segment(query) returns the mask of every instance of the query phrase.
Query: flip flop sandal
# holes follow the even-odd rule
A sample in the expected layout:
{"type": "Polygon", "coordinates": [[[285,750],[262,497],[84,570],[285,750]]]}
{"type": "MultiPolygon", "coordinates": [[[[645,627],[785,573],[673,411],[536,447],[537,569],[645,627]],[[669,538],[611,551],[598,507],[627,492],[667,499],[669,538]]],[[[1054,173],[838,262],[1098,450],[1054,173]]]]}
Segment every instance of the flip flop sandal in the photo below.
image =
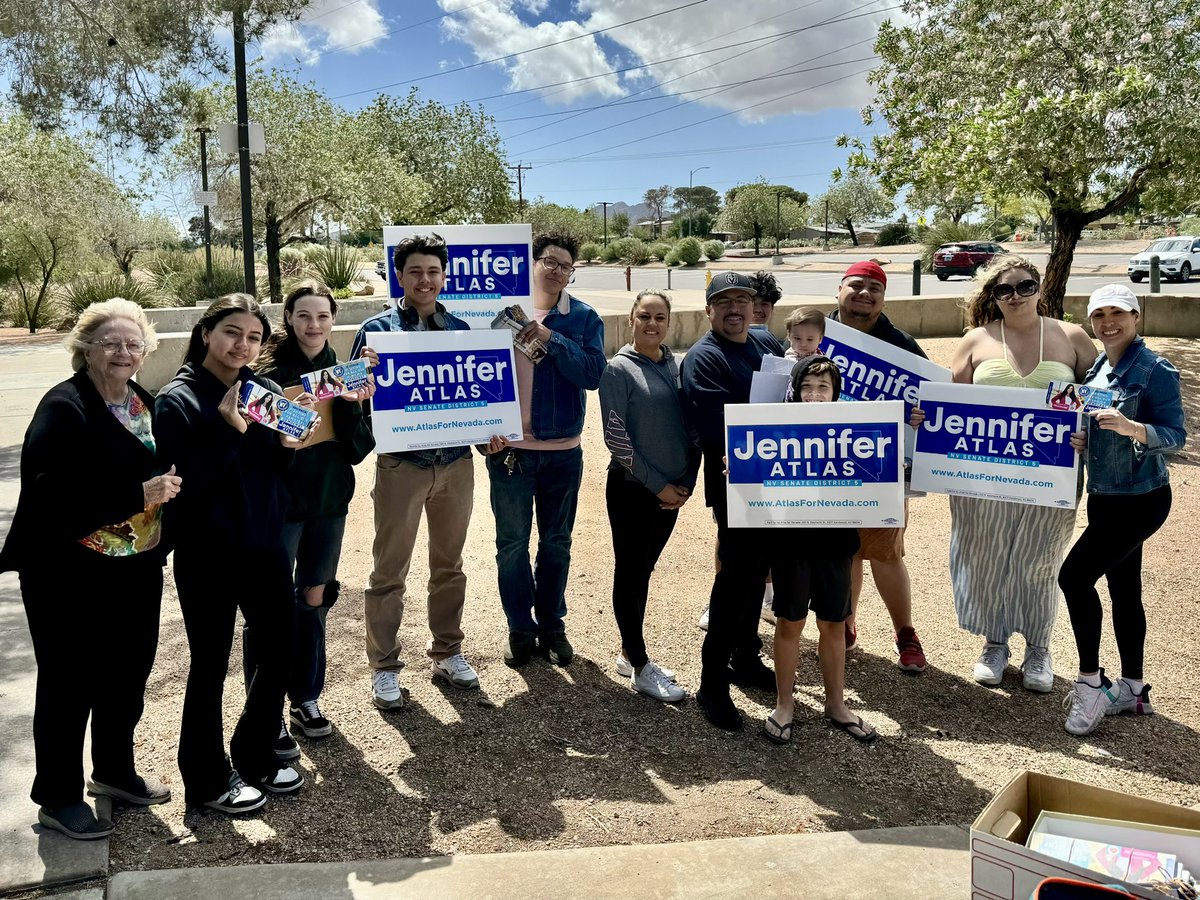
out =
{"type": "Polygon", "coordinates": [[[774,743],[779,744],[785,744],[790,743],[793,723],[792,722],[782,725],[768,715],[763,732],[768,739],[774,743]],[[771,732],[771,726],[778,730],[778,734],[771,732]]]}
{"type": "Polygon", "coordinates": [[[868,732],[868,727],[861,717],[857,717],[855,721],[842,722],[826,716],[826,721],[832,727],[846,733],[861,743],[868,744],[874,743],[881,736],[872,726],[868,732]]]}

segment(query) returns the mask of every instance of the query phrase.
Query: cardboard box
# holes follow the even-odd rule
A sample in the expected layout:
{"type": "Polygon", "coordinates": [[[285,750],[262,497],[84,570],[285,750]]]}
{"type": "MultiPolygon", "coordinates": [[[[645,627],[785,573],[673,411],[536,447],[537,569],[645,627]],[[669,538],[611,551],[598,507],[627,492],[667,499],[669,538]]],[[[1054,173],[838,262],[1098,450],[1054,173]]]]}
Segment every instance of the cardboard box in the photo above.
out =
{"type": "MultiPolygon", "coordinates": [[[[1043,811],[1127,821],[1172,828],[1200,830],[1200,811],[1166,804],[1039,773],[1026,771],[1016,776],[994,797],[971,826],[971,866],[972,900],[1027,900],[1042,878],[1055,876],[1073,878],[1103,884],[1107,881],[1098,873],[1041,855],[1024,846],[1031,830],[1043,811]]],[[[1162,900],[1162,894],[1153,892],[1149,887],[1121,884],[1132,895],[1153,900],[1162,900]]]]}

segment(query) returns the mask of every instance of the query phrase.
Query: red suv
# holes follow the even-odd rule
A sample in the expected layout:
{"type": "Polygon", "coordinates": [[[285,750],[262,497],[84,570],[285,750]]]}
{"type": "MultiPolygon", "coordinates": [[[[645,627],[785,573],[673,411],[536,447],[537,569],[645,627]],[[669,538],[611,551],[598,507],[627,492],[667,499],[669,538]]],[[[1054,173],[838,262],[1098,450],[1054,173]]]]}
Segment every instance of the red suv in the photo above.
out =
{"type": "Polygon", "coordinates": [[[977,270],[990,262],[997,255],[1007,253],[1005,249],[997,243],[985,241],[949,242],[939,246],[933,255],[933,271],[939,281],[945,281],[951,275],[973,276],[977,270]]]}

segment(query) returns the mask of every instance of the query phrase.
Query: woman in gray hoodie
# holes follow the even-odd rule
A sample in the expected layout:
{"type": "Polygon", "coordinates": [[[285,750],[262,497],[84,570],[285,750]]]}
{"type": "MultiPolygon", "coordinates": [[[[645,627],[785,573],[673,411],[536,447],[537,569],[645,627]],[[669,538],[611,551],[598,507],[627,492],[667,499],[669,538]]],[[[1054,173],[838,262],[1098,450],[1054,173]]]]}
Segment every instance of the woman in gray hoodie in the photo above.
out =
{"type": "Polygon", "coordinates": [[[699,446],[685,426],[680,396],[678,368],[669,348],[663,344],[670,321],[670,300],[663,291],[645,290],[638,294],[630,316],[633,342],[622,347],[609,363],[602,376],[599,391],[606,444],[612,455],[607,479],[606,499],[614,550],[613,606],[622,641],[622,651],[616,661],[618,674],[629,677],[632,689],[667,703],[683,700],[685,693],[675,682],[674,673],[655,664],[648,656],[642,630],[651,574],[674,528],[679,510],[692,494],[700,463],[699,446]]]}

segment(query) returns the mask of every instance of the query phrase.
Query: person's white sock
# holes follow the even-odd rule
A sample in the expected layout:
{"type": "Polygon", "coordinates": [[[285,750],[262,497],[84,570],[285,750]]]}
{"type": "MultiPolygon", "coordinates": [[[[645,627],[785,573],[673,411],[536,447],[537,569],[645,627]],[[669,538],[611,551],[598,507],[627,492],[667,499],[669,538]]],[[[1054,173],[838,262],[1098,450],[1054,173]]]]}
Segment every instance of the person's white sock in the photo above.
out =
{"type": "Polygon", "coordinates": [[[774,591],[773,590],[773,582],[766,582],[763,598],[763,605],[768,606],[772,603],[774,591]]]}
{"type": "Polygon", "coordinates": [[[1101,688],[1101,676],[1099,672],[1087,674],[1080,671],[1077,678],[1077,681],[1084,683],[1094,688],[1101,688]]]}
{"type": "Polygon", "coordinates": [[[1143,688],[1143,680],[1137,679],[1138,680],[1123,677],[1122,679],[1129,687],[1133,695],[1136,696],[1140,695],[1143,688]]]}

